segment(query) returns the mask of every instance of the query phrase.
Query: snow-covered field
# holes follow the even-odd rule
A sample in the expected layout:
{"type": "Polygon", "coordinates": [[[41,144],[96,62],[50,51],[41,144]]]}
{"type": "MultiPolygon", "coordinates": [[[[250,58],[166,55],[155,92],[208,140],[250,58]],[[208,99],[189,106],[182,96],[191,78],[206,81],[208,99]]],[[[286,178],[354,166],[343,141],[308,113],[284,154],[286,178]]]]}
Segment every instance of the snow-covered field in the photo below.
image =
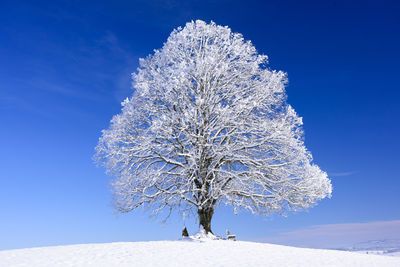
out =
{"type": "Polygon", "coordinates": [[[210,240],[206,241],[166,241],[89,244],[34,248],[0,251],[0,266],[9,267],[27,266],[31,267],[84,266],[108,267],[121,266],[243,266],[305,266],[309,267],[316,266],[377,266],[381,267],[400,266],[400,258],[386,256],[368,255],[350,252],[299,248],[268,244],[238,241],[210,240]]]}

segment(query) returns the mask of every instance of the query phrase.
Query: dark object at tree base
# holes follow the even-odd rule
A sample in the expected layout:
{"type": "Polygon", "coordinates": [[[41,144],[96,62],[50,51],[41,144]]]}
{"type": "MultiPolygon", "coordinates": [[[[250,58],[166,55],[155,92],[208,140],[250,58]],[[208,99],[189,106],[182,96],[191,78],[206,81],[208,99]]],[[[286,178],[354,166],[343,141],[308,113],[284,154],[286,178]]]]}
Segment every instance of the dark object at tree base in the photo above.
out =
{"type": "Polygon", "coordinates": [[[226,231],[227,237],[226,239],[229,240],[236,241],[236,235],[232,234],[231,235],[229,230],[226,231]]]}
{"type": "Polygon", "coordinates": [[[182,231],[182,237],[188,237],[189,235],[186,227],[184,227],[182,231]]]}
{"type": "Polygon", "coordinates": [[[236,241],[236,235],[228,235],[227,237],[227,241],[228,240],[236,241]]]}

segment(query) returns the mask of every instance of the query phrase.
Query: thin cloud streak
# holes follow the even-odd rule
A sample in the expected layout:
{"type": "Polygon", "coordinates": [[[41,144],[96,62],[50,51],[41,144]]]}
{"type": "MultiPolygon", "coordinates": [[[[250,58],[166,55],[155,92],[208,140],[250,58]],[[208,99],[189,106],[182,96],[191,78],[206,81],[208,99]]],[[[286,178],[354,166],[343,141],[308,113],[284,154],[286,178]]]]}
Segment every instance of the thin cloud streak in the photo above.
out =
{"type": "Polygon", "coordinates": [[[349,171],[347,172],[343,172],[333,173],[329,173],[329,176],[334,177],[339,177],[350,176],[355,174],[359,172],[357,171],[349,171]]]}

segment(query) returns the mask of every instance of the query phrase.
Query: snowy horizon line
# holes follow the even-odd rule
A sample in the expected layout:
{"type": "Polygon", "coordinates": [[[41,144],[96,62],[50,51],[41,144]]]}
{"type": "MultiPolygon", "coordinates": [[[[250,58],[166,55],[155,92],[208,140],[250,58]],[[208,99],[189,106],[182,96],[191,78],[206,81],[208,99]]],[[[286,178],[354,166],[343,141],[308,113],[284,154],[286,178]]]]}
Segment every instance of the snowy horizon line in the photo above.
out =
{"type": "Polygon", "coordinates": [[[307,227],[291,231],[284,232],[270,238],[262,238],[256,240],[259,242],[268,242],[285,245],[305,247],[316,248],[333,248],[352,245],[361,242],[374,240],[395,239],[400,239],[400,220],[389,220],[385,221],[356,222],[350,223],[324,224],[307,227]]]}

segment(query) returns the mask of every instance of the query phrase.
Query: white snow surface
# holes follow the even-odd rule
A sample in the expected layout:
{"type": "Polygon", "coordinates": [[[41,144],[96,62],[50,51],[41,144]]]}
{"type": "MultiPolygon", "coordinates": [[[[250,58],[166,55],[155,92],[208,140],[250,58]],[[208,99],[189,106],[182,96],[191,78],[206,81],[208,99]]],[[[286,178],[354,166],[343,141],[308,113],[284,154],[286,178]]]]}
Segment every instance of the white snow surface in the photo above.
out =
{"type": "Polygon", "coordinates": [[[88,244],[34,248],[0,251],[0,267],[18,267],[27,266],[31,267],[86,266],[122,266],[234,266],[305,266],[309,267],[316,266],[377,266],[381,267],[400,266],[400,258],[395,257],[361,254],[352,252],[328,250],[300,248],[269,244],[239,241],[215,240],[200,239],[196,241],[189,238],[185,240],[175,241],[127,242],[96,244],[88,244]]]}

